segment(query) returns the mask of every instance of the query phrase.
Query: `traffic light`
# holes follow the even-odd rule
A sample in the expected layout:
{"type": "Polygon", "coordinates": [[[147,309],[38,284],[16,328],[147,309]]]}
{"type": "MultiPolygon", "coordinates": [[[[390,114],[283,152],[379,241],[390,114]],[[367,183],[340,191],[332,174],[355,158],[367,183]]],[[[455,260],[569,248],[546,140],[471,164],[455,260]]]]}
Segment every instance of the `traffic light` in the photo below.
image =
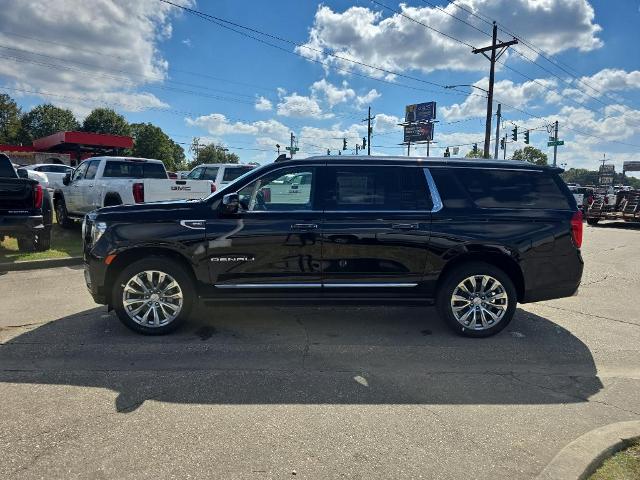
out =
{"type": "Polygon", "coordinates": [[[330,153],[330,149],[327,149],[327,154],[329,157],[330,153]]]}
{"type": "Polygon", "coordinates": [[[444,154],[445,159],[450,157],[450,152],[449,147],[446,147],[444,154]]]}
{"type": "Polygon", "coordinates": [[[362,140],[362,149],[364,150],[366,147],[367,146],[367,142],[366,137],[363,137],[362,140]]]}
{"type": "Polygon", "coordinates": [[[347,150],[347,139],[345,138],[343,138],[343,150],[347,150]]]}
{"type": "Polygon", "coordinates": [[[512,131],[512,139],[513,141],[517,141],[518,135],[517,137],[518,131],[518,127],[516,126],[515,125],[512,131]]]}
{"type": "Polygon", "coordinates": [[[473,145],[473,154],[477,154],[478,150],[478,146],[477,143],[473,145]]]}
{"type": "Polygon", "coordinates": [[[526,130],[524,134],[524,142],[525,144],[529,144],[530,142],[530,135],[529,130],[526,130]]]}
{"type": "Polygon", "coordinates": [[[500,140],[500,149],[503,150],[504,150],[505,146],[505,140],[506,139],[502,138],[500,140]]]}

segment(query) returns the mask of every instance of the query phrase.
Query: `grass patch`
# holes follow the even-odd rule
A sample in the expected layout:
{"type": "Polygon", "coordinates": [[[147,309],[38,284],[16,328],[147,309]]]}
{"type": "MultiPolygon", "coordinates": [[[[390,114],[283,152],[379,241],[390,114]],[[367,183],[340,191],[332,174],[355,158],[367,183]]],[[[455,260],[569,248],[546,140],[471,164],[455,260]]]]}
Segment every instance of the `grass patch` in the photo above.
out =
{"type": "Polygon", "coordinates": [[[10,237],[6,237],[0,244],[0,263],[12,263],[20,261],[40,260],[58,258],[66,258],[70,257],[81,256],[82,252],[81,226],[77,222],[71,229],[63,229],[55,223],[52,228],[52,238],[51,249],[46,251],[27,253],[18,251],[17,239],[10,237]]]}
{"type": "Polygon", "coordinates": [[[589,478],[589,480],[636,480],[640,479],[640,440],[636,440],[630,447],[615,454],[606,460],[589,478]]]}

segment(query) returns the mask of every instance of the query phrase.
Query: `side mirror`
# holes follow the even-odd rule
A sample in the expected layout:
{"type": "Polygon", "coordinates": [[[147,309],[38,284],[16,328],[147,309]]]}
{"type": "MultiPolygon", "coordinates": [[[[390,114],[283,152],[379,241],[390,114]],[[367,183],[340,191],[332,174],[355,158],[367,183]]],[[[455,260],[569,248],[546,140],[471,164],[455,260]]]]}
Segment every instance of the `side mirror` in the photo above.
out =
{"type": "Polygon", "coordinates": [[[22,168],[18,169],[17,168],[16,172],[19,178],[23,179],[27,179],[28,177],[28,173],[26,169],[22,168]]]}
{"type": "Polygon", "coordinates": [[[222,203],[223,207],[223,214],[238,214],[240,207],[240,202],[238,193],[232,193],[224,195],[222,203]]]}
{"type": "Polygon", "coordinates": [[[71,173],[67,173],[63,178],[62,183],[64,184],[62,185],[68,186],[70,183],[71,177],[71,173]]]}

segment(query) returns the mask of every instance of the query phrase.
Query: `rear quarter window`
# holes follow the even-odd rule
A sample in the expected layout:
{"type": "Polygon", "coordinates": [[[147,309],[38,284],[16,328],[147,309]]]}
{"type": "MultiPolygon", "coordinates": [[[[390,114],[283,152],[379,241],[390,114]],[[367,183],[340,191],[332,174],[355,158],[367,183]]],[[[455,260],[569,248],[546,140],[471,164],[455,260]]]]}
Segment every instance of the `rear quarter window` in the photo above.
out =
{"type": "Polygon", "coordinates": [[[253,167],[225,167],[222,182],[230,182],[235,180],[249,171],[253,170],[253,167]]]}
{"type": "Polygon", "coordinates": [[[459,180],[473,202],[480,208],[548,209],[573,209],[575,201],[567,188],[556,175],[546,171],[526,170],[472,169],[455,169],[454,174],[459,180]]]}

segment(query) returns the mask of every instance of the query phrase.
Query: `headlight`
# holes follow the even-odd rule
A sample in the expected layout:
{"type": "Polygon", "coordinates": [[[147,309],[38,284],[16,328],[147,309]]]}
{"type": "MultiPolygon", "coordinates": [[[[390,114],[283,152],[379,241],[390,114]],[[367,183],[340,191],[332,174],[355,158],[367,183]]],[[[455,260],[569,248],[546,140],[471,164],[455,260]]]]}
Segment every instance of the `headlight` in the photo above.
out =
{"type": "Polygon", "coordinates": [[[99,240],[106,230],[108,225],[104,222],[98,222],[93,224],[92,223],[91,234],[91,241],[92,245],[95,245],[98,240],[99,240]]]}

